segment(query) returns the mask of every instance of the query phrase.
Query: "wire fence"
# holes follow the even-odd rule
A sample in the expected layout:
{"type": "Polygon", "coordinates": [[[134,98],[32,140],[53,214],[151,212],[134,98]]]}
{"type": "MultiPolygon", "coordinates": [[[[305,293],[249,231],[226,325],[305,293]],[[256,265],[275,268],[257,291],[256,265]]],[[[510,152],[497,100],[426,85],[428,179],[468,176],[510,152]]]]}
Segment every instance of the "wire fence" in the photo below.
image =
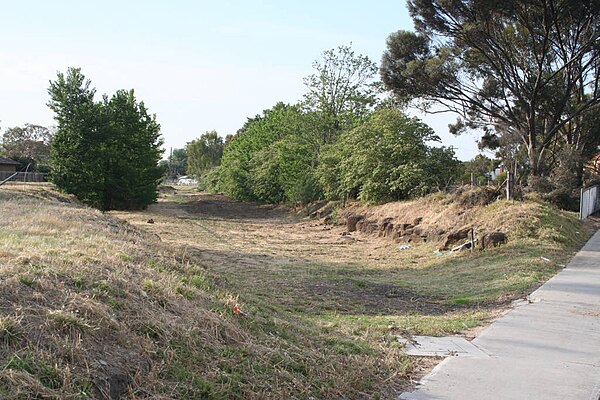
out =
{"type": "Polygon", "coordinates": [[[598,185],[583,189],[581,189],[580,206],[580,211],[579,216],[580,220],[585,219],[596,212],[600,210],[600,189],[598,185]]]}
{"type": "Polygon", "coordinates": [[[8,172],[2,171],[0,174],[0,183],[6,180],[10,181],[25,182],[45,182],[47,174],[43,173],[27,172],[8,172]]]}

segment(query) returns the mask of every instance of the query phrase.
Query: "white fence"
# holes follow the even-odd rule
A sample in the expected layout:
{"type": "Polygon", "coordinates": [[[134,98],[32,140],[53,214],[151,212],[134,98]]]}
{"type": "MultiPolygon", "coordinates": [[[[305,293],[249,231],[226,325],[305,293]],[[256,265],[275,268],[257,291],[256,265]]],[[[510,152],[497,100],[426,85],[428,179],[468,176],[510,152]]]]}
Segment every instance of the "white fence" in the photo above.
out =
{"type": "Polygon", "coordinates": [[[598,185],[585,189],[581,189],[580,206],[580,210],[579,217],[581,220],[585,219],[599,210],[600,210],[600,190],[598,185]]]}

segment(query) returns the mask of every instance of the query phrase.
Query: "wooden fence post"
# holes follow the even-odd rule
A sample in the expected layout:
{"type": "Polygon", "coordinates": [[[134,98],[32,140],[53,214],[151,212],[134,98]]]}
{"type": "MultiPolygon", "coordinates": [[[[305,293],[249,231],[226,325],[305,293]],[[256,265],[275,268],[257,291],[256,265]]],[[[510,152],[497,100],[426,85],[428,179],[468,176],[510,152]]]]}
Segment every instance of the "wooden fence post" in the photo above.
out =
{"type": "Polygon", "coordinates": [[[513,174],[509,171],[507,171],[506,190],[506,196],[507,200],[511,200],[513,198],[513,194],[514,188],[513,189],[514,183],[514,179],[513,174]]]}
{"type": "Polygon", "coordinates": [[[473,253],[475,245],[474,234],[474,228],[471,228],[470,232],[471,240],[471,246],[470,250],[472,254],[473,253]]]}

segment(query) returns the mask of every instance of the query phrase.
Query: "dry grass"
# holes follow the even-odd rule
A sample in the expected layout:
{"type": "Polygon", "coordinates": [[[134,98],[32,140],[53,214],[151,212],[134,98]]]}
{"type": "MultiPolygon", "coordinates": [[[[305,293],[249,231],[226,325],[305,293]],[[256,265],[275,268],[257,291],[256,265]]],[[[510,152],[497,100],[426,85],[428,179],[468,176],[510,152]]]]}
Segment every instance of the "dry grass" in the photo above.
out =
{"type": "Polygon", "coordinates": [[[350,239],[341,236],[342,227],[329,227],[271,207],[233,202],[223,197],[168,191],[158,204],[143,212],[103,214],[85,207],[43,185],[11,185],[0,188],[0,359],[6,360],[0,370],[0,398],[289,398],[395,398],[400,390],[432,366],[431,361],[407,358],[395,339],[397,334],[442,334],[464,332],[486,322],[503,310],[510,300],[523,295],[552,275],[587,238],[592,229],[579,224],[571,213],[563,213],[534,202],[518,203],[500,202],[464,210],[442,195],[426,201],[388,204],[368,209],[357,203],[350,208],[376,218],[423,219],[423,226],[446,227],[474,224],[479,231],[499,229],[509,232],[509,245],[484,253],[434,256],[435,244],[427,243],[402,251],[388,239],[356,234],[350,239]],[[236,303],[249,315],[237,319],[230,311],[236,303]],[[541,255],[551,259],[551,264],[541,260],[541,255]]]}
{"type": "Polygon", "coordinates": [[[561,212],[536,202],[495,202],[486,206],[470,198],[467,209],[448,196],[436,195],[420,201],[392,203],[374,207],[355,204],[336,213],[357,212],[374,219],[393,217],[395,222],[410,222],[422,216],[422,227],[449,230],[473,225],[479,234],[495,230],[506,231],[510,238],[508,246],[483,252],[437,256],[433,253],[440,243],[424,243],[403,251],[387,239],[361,234],[342,236],[345,227],[327,226],[318,221],[304,219],[279,208],[235,202],[222,196],[201,194],[185,189],[166,193],[158,204],[141,213],[114,213],[119,217],[161,237],[165,242],[182,249],[192,258],[209,267],[212,273],[239,297],[235,300],[253,317],[239,322],[260,341],[262,332],[278,339],[278,345],[263,341],[268,346],[295,346],[304,350],[294,352],[293,359],[304,361],[305,376],[313,382],[312,389],[319,397],[356,396],[395,396],[394,390],[406,384],[413,372],[422,370],[423,360],[406,360],[394,340],[397,332],[438,335],[471,331],[501,314],[514,299],[524,296],[552,276],[591,233],[592,227],[582,226],[572,213],[561,212]],[[306,359],[313,350],[328,352],[328,362],[306,359]],[[335,366],[339,359],[342,364],[358,366],[339,371],[335,366]],[[544,262],[539,256],[550,258],[552,263],[544,262]],[[332,379],[338,392],[331,388],[332,379]],[[151,217],[156,223],[146,224],[151,217]]]}
{"type": "MultiPolygon", "coordinates": [[[[196,353],[220,352],[225,343],[243,343],[247,337],[244,331],[224,317],[226,306],[221,293],[209,293],[183,282],[205,276],[201,268],[159,242],[157,238],[102,213],[82,206],[61,202],[69,199],[57,194],[47,187],[36,185],[31,190],[15,185],[3,187],[0,193],[0,282],[0,359],[7,360],[1,367],[0,398],[98,398],[125,395],[132,397],[161,395],[176,398],[181,382],[165,378],[169,366],[165,359],[174,340],[191,349],[197,345],[196,353]],[[56,377],[50,384],[43,377],[52,370],[56,377]],[[150,289],[147,282],[155,282],[150,289]],[[183,289],[187,296],[179,294],[183,289]]],[[[210,369],[206,364],[201,369],[210,369]]]]}

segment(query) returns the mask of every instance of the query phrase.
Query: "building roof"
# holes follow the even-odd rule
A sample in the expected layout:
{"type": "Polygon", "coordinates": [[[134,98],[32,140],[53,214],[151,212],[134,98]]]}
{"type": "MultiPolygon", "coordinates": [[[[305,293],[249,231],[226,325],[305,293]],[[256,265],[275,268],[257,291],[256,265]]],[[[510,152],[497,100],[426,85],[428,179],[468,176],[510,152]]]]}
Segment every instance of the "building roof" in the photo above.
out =
{"type": "Polygon", "coordinates": [[[20,165],[20,163],[13,160],[1,157],[0,158],[0,165],[20,165]]]}

